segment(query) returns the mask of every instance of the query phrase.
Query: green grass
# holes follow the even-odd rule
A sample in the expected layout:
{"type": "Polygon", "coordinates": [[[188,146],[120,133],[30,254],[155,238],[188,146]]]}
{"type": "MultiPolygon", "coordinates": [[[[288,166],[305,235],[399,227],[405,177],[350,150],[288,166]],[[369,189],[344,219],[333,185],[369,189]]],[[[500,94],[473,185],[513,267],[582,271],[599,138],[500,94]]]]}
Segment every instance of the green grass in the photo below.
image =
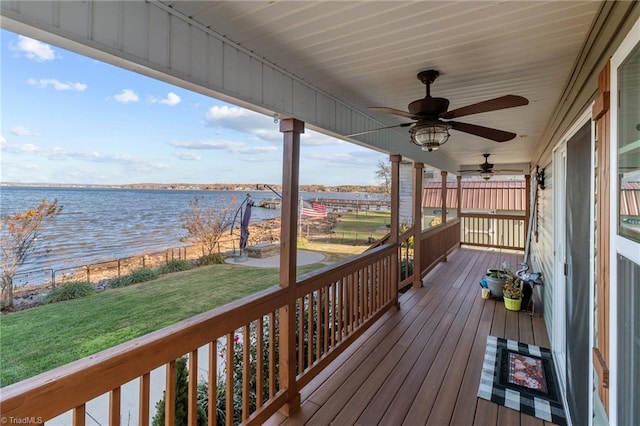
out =
{"type": "Polygon", "coordinates": [[[346,244],[358,244],[367,245],[370,237],[376,240],[385,236],[390,231],[387,226],[390,222],[390,211],[370,211],[357,213],[353,212],[341,214],[334,229],[334,233],[331,238],[323,239],[319,241],[346,244]]]}
{"type": "MultiPolygon", "coordinates": [[[[3,316],[0,320],[0,387],[8,385],[159,329],[277,284],[280,275],[277,268],[254,268],[231,265],[216,265],[163,276],[155,280],[94,294],[80,299],[46,305],[3,316]]],[[[298,275],[326,266],[321,263],[298,268],[298,275]]]]}

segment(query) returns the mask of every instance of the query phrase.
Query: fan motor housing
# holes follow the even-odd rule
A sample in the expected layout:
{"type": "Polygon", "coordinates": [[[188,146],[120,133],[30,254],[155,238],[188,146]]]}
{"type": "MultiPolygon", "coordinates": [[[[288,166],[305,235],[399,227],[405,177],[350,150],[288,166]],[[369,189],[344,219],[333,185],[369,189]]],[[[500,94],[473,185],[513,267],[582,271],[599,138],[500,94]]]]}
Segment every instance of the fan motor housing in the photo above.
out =
{"type": "Polygon", "coordinates": [[[420,99],[409,103],[408,108],[409,112],[414,115],[425,118],[437,118],[441,114],[447,111],[449,104],[449,100],[445,98],[431,97],[420,99]]]}

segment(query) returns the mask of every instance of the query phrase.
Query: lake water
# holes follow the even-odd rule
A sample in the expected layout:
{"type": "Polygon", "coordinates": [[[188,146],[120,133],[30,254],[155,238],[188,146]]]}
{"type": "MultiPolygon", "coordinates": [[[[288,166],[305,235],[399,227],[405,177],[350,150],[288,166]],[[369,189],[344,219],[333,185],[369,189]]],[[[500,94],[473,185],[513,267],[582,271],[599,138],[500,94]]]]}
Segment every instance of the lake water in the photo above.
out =
{"type": "MultiPolygon", "coordinates": [[[[21,271],[48,269],[59,269],[71,266],[91,264],[189,245],[181,240],[187,235],[182,226],[182,216],[190,210],[189,202],[199,197],[201,206],[228,206],[235,196],[237,208],[249,193],[256,204],[265,199],[275,198],[275,194],[269,191],[164,190],[93,188],[48,187],[14,187],[2,186],[0,190],[0,212],[2,216],[26,210],[36,206],[44,199],[51,201],[56,197],[64,212],[49,226],[45,228],[38,246],[47,250],[42,250],[22,267],[21,271]]],[[[355,199],[365,195],[352,193],[300,193],[303,199],[317,197],[326,198],[355,199]]],[[[280,211],[254,207],[252,211],[252,223],[280,216],[280,211]]]]}

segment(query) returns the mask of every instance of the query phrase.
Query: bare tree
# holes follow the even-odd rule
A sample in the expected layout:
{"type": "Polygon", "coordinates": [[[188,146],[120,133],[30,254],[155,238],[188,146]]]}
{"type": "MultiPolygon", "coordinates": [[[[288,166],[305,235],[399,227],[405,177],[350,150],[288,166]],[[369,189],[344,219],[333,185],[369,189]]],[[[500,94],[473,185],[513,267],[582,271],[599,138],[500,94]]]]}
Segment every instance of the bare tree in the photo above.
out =
{"type": "Polygon", "coordinates": [[[379,161],[377,168],[375,172],[375,176],[378,180],[382,189],[384,194],[390,195],[391,191],[391,165],[389,162],[379,161]]]}
{"type": "Polygon", "coordinates": [[[183,227],[187,230],[189,238],[196,243],[202,244],[204,250],[207,255],[212,255],[223,233],[231,227],[233,220],[234,207],[236,203],[235,196],[232,200],[230,205],[220,208],[211,207],[207,208],[201,206],[201,198],[196,197],[188,203],[191,208],[190,212],[186,214],[183,220],[183,227]]]}
{"type": "Polygon", "coordinates": [[[1,298],[1,304],[4,309],[13,306],[14,287],[13,279],[19,268],[26,262],[28,258],[39,250],[37,242],[43,231],[43,224],[52,220],[62,212],[62,206],[58,206],[57,198],[51,202],[43,199],[39,205],[26,211],[3,217],[1,221],[0,238],[0,263],[2,267],[1,298]]]}

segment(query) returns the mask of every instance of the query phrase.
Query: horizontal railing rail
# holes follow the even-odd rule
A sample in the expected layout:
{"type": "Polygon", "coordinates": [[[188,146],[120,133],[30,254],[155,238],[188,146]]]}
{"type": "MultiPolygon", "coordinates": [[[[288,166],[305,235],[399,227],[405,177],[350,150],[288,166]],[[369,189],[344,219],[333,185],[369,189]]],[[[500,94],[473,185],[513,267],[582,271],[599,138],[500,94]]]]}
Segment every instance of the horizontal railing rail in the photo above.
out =
{"type": "Polygon", "coordinates": [[[473,213],[460,213],[460,217],[462,222],[461,231],[461,243],[467,245],[520,250],[524,250],[526,234],[525,216],[517,215],[481,214],[473,213]]]}
{"type": "MultiPolygon", "coordinates": [[[[4,418],[49,420],[72,411],[69,423],[84,425],[88,402],[98,397],[108,396],[109,424],[118,424],[124,415],[121,411],[123,387],[131,381],[137,381],[138,396],[137,423],[149,425],[151,401],[150,394],[152,373],[159,369],[164,372],[165,406],[165,424],[174,424],[177,371],[177,360],[183,356],[188,359],[189,416],[195,421],[199,388],[198,370],[207,370],[207,392],[209,425],[217,422],[258,424],[264,421],[286,403],[288,395],[279,382],[279,357],[285,349],[280,347],[280,310],[288,305],[289,288],[274,287],[82,359],[3,388],[0,398],[0,410],[4,418]],[[208,349],[207,359],[201,364],[198,358],[202,348],[208,349]],[[218,400],[221,393],[224,401],[218,400]]],[[[392,263],[397,255],[397,246],[387,245],[357,256],[352,259],[300,277],[295,289],[296,305],[296,365],[298,388],[315,376],[369,326],[394,304],[396,278],[392,277],[392,263]]]]}

